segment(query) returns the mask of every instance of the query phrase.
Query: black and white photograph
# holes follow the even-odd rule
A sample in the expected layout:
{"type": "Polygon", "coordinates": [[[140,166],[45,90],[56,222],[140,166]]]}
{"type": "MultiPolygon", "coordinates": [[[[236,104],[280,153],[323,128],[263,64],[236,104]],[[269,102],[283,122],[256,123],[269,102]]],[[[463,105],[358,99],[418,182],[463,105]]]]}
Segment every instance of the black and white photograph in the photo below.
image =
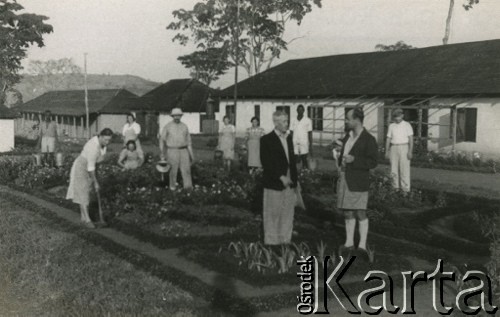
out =
{"type": "Polygon", "coordinates": [[[219,316],[278,317],[309,315],[356,316],[498,316],[500,293],[500,0],[0,0],[0,317],[54,317],[219,316]]]}

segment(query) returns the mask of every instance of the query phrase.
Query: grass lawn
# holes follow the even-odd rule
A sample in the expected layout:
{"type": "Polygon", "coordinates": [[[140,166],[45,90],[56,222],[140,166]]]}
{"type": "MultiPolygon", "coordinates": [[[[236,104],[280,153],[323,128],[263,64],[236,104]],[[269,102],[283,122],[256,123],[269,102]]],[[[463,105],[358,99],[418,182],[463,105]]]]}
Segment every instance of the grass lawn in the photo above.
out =
{"type": "Polygon", "coordinates": [[[0,263],[0,277],[3,287],[0,293],[0,304],[4,301],[9,302],[8,306],[0,305],[0,316],[107,316],[171,316],[191,316],[204,315],[199,299],[167,282],[138,270],[128,263],[92,245],[71,233],[65,232],[41,216],[34,214],[1,199],[0,204],[0,253],[3,259],[0,263]]]}

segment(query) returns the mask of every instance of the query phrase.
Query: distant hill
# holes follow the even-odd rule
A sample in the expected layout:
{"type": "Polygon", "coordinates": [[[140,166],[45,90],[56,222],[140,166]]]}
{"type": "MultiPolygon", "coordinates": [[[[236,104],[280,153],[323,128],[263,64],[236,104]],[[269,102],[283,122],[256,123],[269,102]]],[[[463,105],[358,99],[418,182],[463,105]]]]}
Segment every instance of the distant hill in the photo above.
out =
{"type": "MultiPolygon", "coordinates": [[[[37,97],[48,91],[55,90],[77,90],[84,89],[84,76],[81,74],[59,74],[57,75],[23,75],[21,82],[14,87],[17,90],[22,94],[24,102],[28,101],[37,97]]],[[[87,74],[88,89],[105,89],[124,88],[140,96],[159,86],[160,83],[149,81],[137,76],[127,75],[103,75],[87,74]]]]}

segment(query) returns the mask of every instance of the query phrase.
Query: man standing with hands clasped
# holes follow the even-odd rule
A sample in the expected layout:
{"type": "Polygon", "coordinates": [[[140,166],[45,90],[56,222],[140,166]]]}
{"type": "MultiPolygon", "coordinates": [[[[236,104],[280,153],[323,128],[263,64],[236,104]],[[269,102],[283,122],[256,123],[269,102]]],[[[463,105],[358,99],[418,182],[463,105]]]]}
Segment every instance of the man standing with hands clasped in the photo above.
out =
{"type": "Polygon", "coordinates": [[[337,188],[337,207],[343,211],[345,219],[346,235],[346,240],[345,244],[340,246],[339,251],[339,255],[351,255],[354,251],[354,233],[356,225],[356,219],[358,220],[360,237],[358,248],[358,252],[365,260],[370,261],[369,251],[367,244],[367,239],[369,223],[366,213],[368,198],[370,169],[375,168],[377,164],[378,148],[376,140],[363,126],[364,114],[362,108],[357,107],[348,111],[346,118],[346,125],[349,131],[342,141],[342,146],[339,159],[340,173],[337,188]]]}
{"type": "Polygon", "coordinates": [[[410,191],[410,162],[412,158],[413,146],[413,130],[411,124],[403,120],[404,116],[402,109],[396,109],[392,114],[394,121],[389,126],[386,143],[386,158],[390,160],[391,166],[391,175],[393,188],[400,189],[406,193],[410,191]]]}
{"type": "Polygon", "coordinates": [[[288,127],[288,114],[278,111],[273,114],[274,130],[261,138],[260,149],[260,156],[263,169],[263,185],[264,189],[263,202],[263,212],[264,244],[269,245],[290,244],[293,230],[294,209],[297,202],[297,197],[295,189],[297,185],[297,169],[294,154],[294,146],[292,140],[292,136],[287,133],[288,127]]]}
{"type": "Polygon", "coordinates": [[[161,132],[159,142],[161,159],[165,160],[165,144],[168,161],[171,166],[169,174],[169,185],[171,190],[175,190],[177,186],[177,173],[180,168],[183,182],[183,187],[186,189],[192,188],[191,167],[191,163],[194,162],[194,158],[190,134],[187,125],[181,122],[180,120],[183,114],[182,110],[179,108],[174,108],[171,112],[172,119],[174,120],[165,125],[161,132]]]}

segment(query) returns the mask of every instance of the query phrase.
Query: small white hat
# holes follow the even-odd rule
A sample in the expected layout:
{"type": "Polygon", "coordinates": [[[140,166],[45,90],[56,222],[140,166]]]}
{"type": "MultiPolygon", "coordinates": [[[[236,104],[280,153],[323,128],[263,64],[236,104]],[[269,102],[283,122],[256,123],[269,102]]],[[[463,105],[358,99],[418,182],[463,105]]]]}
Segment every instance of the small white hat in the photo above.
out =
{"type": "Polygon", "coordinates": [[[171,112],[171,116],[182,116],[183,114],[182,110],[179,108],[173,108],[171,112]]]}

